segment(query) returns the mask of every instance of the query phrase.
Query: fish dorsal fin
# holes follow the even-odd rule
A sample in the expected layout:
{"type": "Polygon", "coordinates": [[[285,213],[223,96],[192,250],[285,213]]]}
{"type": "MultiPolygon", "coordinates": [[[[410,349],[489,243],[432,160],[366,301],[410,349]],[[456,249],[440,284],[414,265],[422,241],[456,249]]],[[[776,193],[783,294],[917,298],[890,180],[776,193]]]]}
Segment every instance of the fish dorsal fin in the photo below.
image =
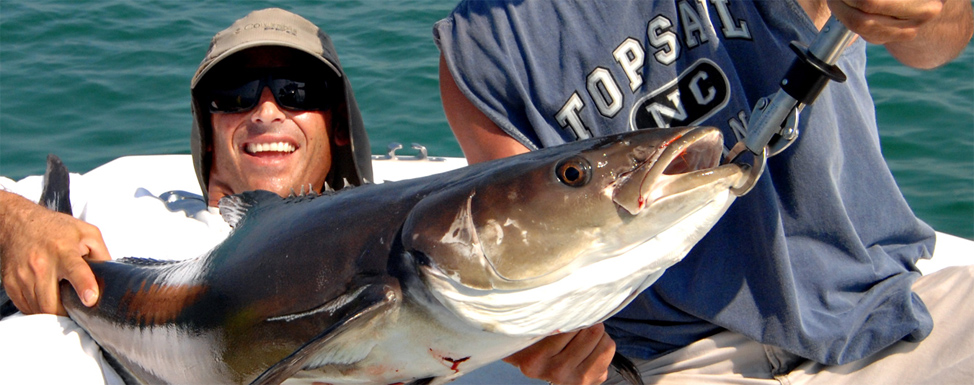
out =
{"type": "Polygon", "coordinates": [[[219,204],[220,213],[223,218],[231,227],[236,228],[246,215],[249,210],[252,206],[243,199],[241,195],[233,195],[231,196],[226,196],[220,199],[219,204]]]}
{"type": "Polygon", "coordinates": [[[249,191],[244,193],[226,196],[220,199],[219,204],[220,212],[223,218],[232,228],[238,228],[244,219],[253,215],[258,206],[262,209],[280,204],[297,203],[308,201],[324,196],[336,195],[337,191],[326,191],[323,193],[314,192],[309,185],[307,192],[303,189],[297,193],[292,190],[290,195],[284,198],[274,193],[264,190],[249,191]]]}
{"type": "Polygon", "coordinates": [[[219,204],[220,213],[224,220],[233,228],[237,228],[250,213],[258,206],[281,202],[283,198],[269,191],[261,190],[250,191],[239,194],[226,196],[220,199],[219,204]]]}

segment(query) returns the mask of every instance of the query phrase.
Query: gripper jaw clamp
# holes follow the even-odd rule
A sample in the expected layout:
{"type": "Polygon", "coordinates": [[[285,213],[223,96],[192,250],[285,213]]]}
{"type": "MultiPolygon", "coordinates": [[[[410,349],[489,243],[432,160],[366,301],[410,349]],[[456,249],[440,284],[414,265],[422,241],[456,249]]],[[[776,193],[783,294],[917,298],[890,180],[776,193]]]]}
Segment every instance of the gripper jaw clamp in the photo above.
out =
{"type": "Polygon", "coordinates": [[[790,44],[797,57],[780,82],[780,89],[773,96],[759,99],[752,111],[745,137],[732,148],[726,158],[727,162],[746,165],[748,169],[747,180],[740,186],[732,189],[732,193],[739,196],[744,195],[752,189],[763,172],[768,157],[779,154],[793,143],[799,136],[798,126],[799,116],[803,108],[814,101],[830,80],[843,83],[847,77],[835,64],[842,52],[855,38],[856,34],[850,31],[833,16],[829,20],[809,46],[794,41],[790,44]]]}

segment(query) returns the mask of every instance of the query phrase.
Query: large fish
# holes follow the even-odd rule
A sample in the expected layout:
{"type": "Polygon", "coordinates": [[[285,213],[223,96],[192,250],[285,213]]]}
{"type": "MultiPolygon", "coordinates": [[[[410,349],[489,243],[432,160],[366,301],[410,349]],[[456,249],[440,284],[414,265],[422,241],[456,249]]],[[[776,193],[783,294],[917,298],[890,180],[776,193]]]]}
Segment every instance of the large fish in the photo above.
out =
{"type": "Polygon", "coordinates": [[[358,187],[318,196],[280,197],[264,190],[223,198],[220,210],[234,228],[228,239],[203,256],[179,262],[127,259],[114,262],[89,262],[101,287],[101,299],[93,308],[84,307],[68,283],[61,283],[61,294],[68,313],[96,340],[129,380],[150,383],[276,383],[284,381],[342,384],[442,383],[508,355],[548,335],[589,326],[616,313],[688,252],[735,199],[729,188],[743,182],[740,165],[720,165],[723,139],[715,128],[682,128],[634,132],[572,143],[417,179],[358,187]]]}

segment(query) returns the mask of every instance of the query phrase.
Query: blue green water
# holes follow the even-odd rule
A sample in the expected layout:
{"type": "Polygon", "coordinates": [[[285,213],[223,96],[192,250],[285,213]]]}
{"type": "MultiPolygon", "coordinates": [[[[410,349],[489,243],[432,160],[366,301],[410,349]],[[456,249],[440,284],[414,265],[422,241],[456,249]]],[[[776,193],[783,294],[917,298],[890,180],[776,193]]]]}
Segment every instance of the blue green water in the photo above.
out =
{"type": "MultiPolygon", "coordinates": [[[[250,11],[274,5],[297,12],[324,28],[332,37],[355,90],[372,143],[373,153],[383,153],[388,142],[421,143],[436,155],[461,156],[460,148],[450,133],[440,105],[437,76],[438,51],[432,41],[431,26],[456,4],[450,0],[291,1],[287,2],[242,1],[217,4],[213,2],[109,0],[99,1],[0,0],[0,174],[15,179],[43,172],[46,154],[57,153],[73,172],[84,172],[120,156],[135,154],[187,153],[190,122],[188,83],[208,46],[210,37],[250,11]]],[[[919,216],[939,230],[974,239],[974,49],[970,45],[959,59],[935,71],[912,70],[898,64],[880,47],[869,47],[869,75],[878,113],[885,155],[906,197],[919,216]]]]}

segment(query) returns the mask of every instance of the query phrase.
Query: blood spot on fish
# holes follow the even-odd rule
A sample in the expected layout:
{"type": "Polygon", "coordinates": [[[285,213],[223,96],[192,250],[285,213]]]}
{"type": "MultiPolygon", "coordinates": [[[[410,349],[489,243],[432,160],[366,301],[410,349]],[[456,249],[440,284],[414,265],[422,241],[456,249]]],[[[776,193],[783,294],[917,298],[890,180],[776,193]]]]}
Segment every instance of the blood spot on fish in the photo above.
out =
{"type": "Polygon", "coordinates": [[[665,142],[661,144],[659,148],[661,149],[665,148],[682,137],[684,135],[678,135],[668,141],[665,142]]]}
{"type": "Polygon", "coordinates": [[[451,370],[455,372],[459,372],[459,365],[464,362],[470,359],[472,357],[468,356],[463,358],[455,359],[435,351],[431,348],[429,348],[429,352],[433,355],[437,357],[449,365],[451,370]]]}
{"type": "Polygon", "coordinates": [[[443,360],[452,363],[451,370],[456,371],[454,372],[459,372],[458,368],[459,364],[466,361],[470,359],[470,356],[459,359],[454,359],[447,357],[443,357],[443,360]]]}

